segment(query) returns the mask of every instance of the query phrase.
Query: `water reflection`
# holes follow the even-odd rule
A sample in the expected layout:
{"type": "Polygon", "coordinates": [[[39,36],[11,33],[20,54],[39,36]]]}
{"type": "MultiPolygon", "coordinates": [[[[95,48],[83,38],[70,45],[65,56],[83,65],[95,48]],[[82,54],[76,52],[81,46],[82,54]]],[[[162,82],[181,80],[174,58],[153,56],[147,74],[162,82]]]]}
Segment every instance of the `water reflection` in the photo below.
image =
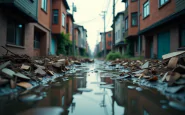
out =
{"type": "Polygon", "coordinates": [[[84,73],[70,77],[68,81],[63,82],[61,81],[57,81],[58,85],[54,85],[53,84],[51,88],[47,88],[46,93],[47,91],[47,97],[40,101],[32,102],[20,102],[14,95],[6,96],[0,98],[0,115],[13,115],[32,108],[45,107],[55,106],[63,108],[65,110],[63,115],[173,115],[177,115],[185,114],[181,111],[179,111],[169,107],[167,102],[161,103],[161,100],[167,100],[165,97],[155,90],[151,89],[146,89],[140,92],[133,90],[127,88],[127,86],[133,85],[132,83],[126,82],[115,80],[117,81],[113,81],[109,78],[101,78],[99,73],[90,72],[88,73],[84,73]],[[115,88],[113,89],[100,88],[98,84],[91,84],[91,82],[101,82],[105,82],[109,84],[113,84],[115,88]],[[81,92],[77,90],[79,88],[90,88],[94,90],[91,92],[81,92]],[[100,95],[95,95],[96,92],[107,92],[100,95]],[[166,105],[166,108],[161,108],[166,105]],[[84,77],[79,79],[78,77],[84,77]]]}

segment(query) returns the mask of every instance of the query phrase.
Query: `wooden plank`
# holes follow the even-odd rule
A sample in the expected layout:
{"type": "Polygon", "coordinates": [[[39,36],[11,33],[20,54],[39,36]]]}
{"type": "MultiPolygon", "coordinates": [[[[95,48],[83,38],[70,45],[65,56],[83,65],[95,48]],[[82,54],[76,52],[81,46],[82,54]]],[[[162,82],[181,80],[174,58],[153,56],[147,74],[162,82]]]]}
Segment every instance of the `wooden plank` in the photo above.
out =
{"type": "Polygon", "coordinates": [[[177,51],[179,52],[174,52],[167,54],[166,54],[162,56],[163,60],[171,58],[176,56],[180,56],[184,54],[185,54],[185,51],[177,51]]]}

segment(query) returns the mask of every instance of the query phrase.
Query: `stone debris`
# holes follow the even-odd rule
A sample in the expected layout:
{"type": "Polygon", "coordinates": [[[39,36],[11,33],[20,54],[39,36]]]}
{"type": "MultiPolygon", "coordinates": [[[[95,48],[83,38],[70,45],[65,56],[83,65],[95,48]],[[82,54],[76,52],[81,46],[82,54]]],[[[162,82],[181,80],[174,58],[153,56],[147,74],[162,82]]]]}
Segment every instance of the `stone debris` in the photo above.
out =
{"type": "MultiPolygon", "coordinates": [[[[94,61],[95,60],[85,59],[80,59],[73,57],[69,57],[61,55],[57,56],[34,57],[33,58],[27,55],[19,55],[12,52],[4,47],[3,47],[6,51],[7,49],[7,53],[1,57],[0,62],[0,88],[6,87],[8,84],[10,88],[22,87],[26,89],[29,89],[33,87],[33,86],[29,83],[33,81],[38,82],[42,82],[43,79],[47,77],[51,77],[56,75],[54,74],[61,74],[70,71],[70,66],[75,65],[81,65],[81,63],[93,63],[94,61]]],[[[68,79],[68,78],[63,79],[63,81],[69,80],[68,79]]]]}

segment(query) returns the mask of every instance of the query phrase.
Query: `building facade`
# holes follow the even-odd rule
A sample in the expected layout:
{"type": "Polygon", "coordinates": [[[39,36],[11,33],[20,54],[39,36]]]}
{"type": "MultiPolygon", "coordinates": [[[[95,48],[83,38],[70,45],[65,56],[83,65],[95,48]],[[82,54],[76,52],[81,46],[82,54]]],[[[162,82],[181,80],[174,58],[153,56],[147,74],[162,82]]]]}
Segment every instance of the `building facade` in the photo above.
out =
{"type": "Polygon", "coordinates": [[[57,49],[57,37],[62,33],[66,34],[66,30],[67,26],[66,21],[67,23],[67,10],[69,10],[70,9],[68,4],[66,0],[52,0],[52,36],[50,44],[51,45],[50,47],[50,51],[51,55],[56,55],[57,49]]]}
{"type": "Polygon", "coordinates": [[[116,51],[121,53],[123,55],[125,53],[126,47],[126,43],[123,41],[125,41],[124,38],[125,29],[124,16],[124,12],[119,12],[116,16],[114,20],[115,22],[115,49],[116,51]]]}
{"type": "MultiPolygon", "coordinates": [[[[184,27],[185,23],[184,19],[185,15],[185,1],[181,0],[143,0],[145,1],[139,0],[123,0],[123,2],[125,2],[126,9],[124,14],[128,13],[126,17],[125,18],[125,28],[129,31],[128,32],[128,36],[130,35],[134,36],[134,40],[128,39],[129,43],[134,47],[133,51],[134,51],[133,55],[137,56],[141,55],[147,58],[162,58],[162,55],[179,50],[184,50],[185,38],[185,31],[184,27]],[[128,30],[127,28],[127,24],[128,26],[128,30]],[[132,26],[135,25],[137,26],[132,26]]],[[[127,47],[127,48],[132,49],[132,48],[127,47]]]]}

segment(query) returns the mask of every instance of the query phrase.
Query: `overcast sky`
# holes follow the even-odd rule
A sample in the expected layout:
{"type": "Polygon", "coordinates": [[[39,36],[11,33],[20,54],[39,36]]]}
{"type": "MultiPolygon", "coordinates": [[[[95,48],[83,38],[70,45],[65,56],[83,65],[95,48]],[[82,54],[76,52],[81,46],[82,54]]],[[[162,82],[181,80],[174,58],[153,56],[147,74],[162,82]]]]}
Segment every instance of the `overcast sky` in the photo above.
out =
{"type": "MultiPolygon", "coordinates": [[[[67,0],[67,1],[69,5],[71,10],[70,9],[70,13],[72,9],[72,2],[73,4],[73,1],[77,8],[77,12],[74,15],[75,23],[76,23],[83,26],[87,29],[88,33],[87,33],[88,35],[87,40],[89,44],[92,51],[94,51],[95,46],[97,42],[97,40],[100,41],[100,38],[99,33],[104,31],[103,30],[104,24],[102,16],[99,15],[102,14],[102,11],[107,11],[106,18],[106,31],[107,31],[111,30],[112,20],[112,10],[113,0],[67,0]]],[[[117,12],[124,11],[125,7],[124,3],[120,1],[123,1],[121,0],[115,0],[116,2],[116,15],[117,13],[117,12]]]]}

